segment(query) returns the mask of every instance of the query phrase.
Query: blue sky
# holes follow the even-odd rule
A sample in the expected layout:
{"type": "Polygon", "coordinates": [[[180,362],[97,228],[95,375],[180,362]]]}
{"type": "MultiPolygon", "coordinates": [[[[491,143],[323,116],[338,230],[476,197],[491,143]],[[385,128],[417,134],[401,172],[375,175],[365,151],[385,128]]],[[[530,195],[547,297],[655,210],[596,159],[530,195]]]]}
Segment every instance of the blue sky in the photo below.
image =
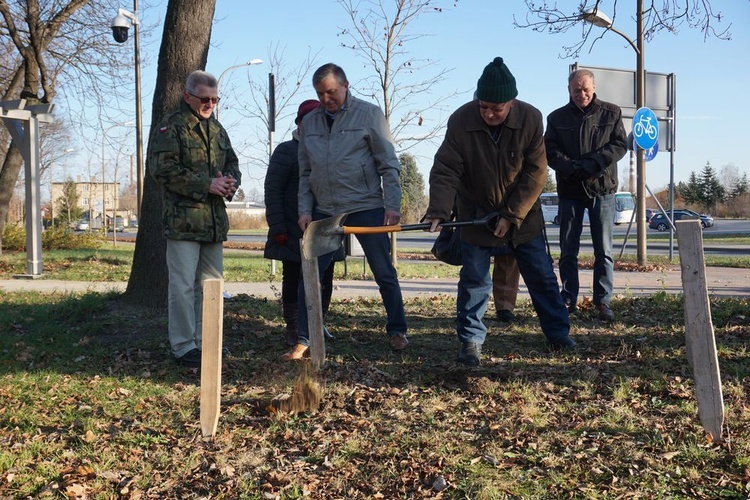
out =
{"type": "MultiPolygon", "coordinates": [[[[527,10],[523,0],[461,0],[442,3],[448,8],[439,14],[422,16],[413,25],[410,31],[427,35],[406,48],[412,56],[436,59],[436,68],[452,69],[443,82],[431,91],[436,95],[446,95],[455,91],[464,92],[446,107],[451,111],[469,100],[484,66],[496,56],[502,56],[518,82],[519,98],[537,106],[544,116],[567,102],[566,80],[569,64],[635,70],[636,54],[623,38],[610,31],[593,46],[587,45],[576,60],[561,58],[563,47],[580,40],[580,28],[556,36],[513,27],[513,15],[522,20],[527,10]]],[[[661,31],[644,49],[646,71],[677,75],[677,127],[674,175],[676,182],[687,180],[691,171],[699,172],[708,161],[717,170],[729,163],[750,174],[750,166],[744,144],[750,105],[746,90],[750,88],[750,28],[750,0],[713,0],[714,9],[723,12],[725,28],[731,22],[732,41],[705,39],[701,32],[684,27],[676,34],[661,31]]],[[[334,0],[300,0],[261,2],[218,0],[207,70],[218,76],[228,67],[257,57],[267,62],[271,45],[282,47],[285,59],[290,66],[319,51],[317,65],[332,61],[344,67],[352,84],[372,72],[349,50],[341,47],[337,33],[349,24],[344,9],[334,0]]],[[[248,78],[266,81],[270,66],[264,64],[233,70],[225,76],[222,88],[234,90],[222,100],[221,121],[228,125],[233,142],[238,144],[251,139],[253,125],[235,113],[238,103],[231,100],[241,98],[248,78]]],[[[142,74],[144,125],[148,127],[159,40],[155,38],[142,45],[143,61],[142,74]]],[[[665,187],[670,179],[670,154],[661,153],[647,165],[646,183],[654,190],[665,187]]],[[[635,0],[619,0],[616,28],[635,38],[635,0]]],[[[241,158],[247,178],[245,189],[262,189],[263,171],[241,158]]],[[[418,166],[427,179],[436,144],[417,148],[418,166]]],[[[164,16],[167,0],[162,0],[140,14],[145,23],[158,23],[164,16]]],[[[315,96],[307,80],[297,102],[315,96]]],[[[629,163],[627,155],[619,164],[622,179],[626,178],[629,163]]],[[[284,132],[289,124],[279,123],[276,130],[284,132]]],[[[605,13],[613,2],[605,2],[601,8],[605,13]]],[[[426,120],[445,118],[435,113],[426,120]]],[[[289,138],[276,135],[275,143],[289,138]]],[[[161,26],[154,33],[160,37],[161,26]]]]}

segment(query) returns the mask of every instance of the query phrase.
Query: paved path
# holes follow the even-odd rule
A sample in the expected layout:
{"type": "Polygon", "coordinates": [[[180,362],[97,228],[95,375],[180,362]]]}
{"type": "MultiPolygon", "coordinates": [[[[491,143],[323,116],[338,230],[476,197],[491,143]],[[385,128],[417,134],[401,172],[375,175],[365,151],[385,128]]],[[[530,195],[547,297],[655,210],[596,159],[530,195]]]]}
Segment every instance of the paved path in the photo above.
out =
{"type": "MultiPolygon", "coordinates": [[[[662,291],[675,294],[682,293],[681,272],[678,266],[667,270],[647,272],[635,272],[615,271],[615,294],[628,295],[649,295],[662,291]]],[[[23,279],[0,280],[0,290],[5,291],[35,290],[45,292],[67,292],[124,290],[127,284],[123,282],[83,282],[39,279],[23,279]]],[[[706,283],[710,295],[717,296],[750,298],[750,269],[711,267],[706,269],[706,283]]],[[[456,279],[426,278],[428,279],[406,279],[400,281],[404,297],[431,296],[438,294],[456,294],[456,279]]],[[[334,298],[369,297],[378,297],[377,287],[373,280],[335,280],[334,285],[334,298]]],[[[272,283],[267,282],[251,283],[225,282],[226,292],[232,295],[242,293],[259,296],[273,297],[279,293],[280,282],[272,283]]],[[[592,270],[581,270],[581,296],[591,296],[592,270]]],[[[522,279],[519,297],[528,297],[528,293],[522,279]]]]}

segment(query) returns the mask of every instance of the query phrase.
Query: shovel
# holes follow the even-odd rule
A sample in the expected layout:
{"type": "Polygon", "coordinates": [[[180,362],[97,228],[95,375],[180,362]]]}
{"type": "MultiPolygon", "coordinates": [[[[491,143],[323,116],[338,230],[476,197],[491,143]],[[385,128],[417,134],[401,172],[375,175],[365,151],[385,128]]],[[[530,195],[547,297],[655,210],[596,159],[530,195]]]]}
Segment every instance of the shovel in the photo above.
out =
{"type": "MultiPolygon", "coordinates": [[[[373,226],[345,226],[341,224],[347,213],[339,215],[316,221],[310,223],[303,234],[302,249],[304,258],[311,259],[337,250],[341,244],[341,236],[349,234],[377,234],[430,229],[431,223],[423,223],[403,225],[373,226]]],[[[439,225],[442,227],[486,226],[490,231],[494,231],[494,227],[499,213],[495,212],[478,219],[463,221],[445,221],[439,225]]]]}

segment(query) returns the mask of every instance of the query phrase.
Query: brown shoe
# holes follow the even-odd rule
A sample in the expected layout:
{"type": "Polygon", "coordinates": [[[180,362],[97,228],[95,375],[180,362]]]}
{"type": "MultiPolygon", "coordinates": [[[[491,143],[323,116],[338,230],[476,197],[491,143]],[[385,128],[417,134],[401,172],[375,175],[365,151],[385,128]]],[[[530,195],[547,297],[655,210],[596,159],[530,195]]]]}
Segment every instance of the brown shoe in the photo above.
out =
{"type": "Polygon", "coordinates": [[[605,321],[610,322],[615,320],[615,316],[608,304],[600,304],[595,307],[598,311],[598,315],[599,319],[605,321]]]}
{"type": "Polygon", "coordinates": [[[390,344],[393,351],[400,351],[406,349],[409,344],[406,334],[398,333],[390,336],[390,344]]]}
{"type": "Polygon", "coordinates": [[[298,343],[292,350],[282,355],[280,358],[283,361],[289,361],[302,359],[306,354],[310,347],[298,343]]]}

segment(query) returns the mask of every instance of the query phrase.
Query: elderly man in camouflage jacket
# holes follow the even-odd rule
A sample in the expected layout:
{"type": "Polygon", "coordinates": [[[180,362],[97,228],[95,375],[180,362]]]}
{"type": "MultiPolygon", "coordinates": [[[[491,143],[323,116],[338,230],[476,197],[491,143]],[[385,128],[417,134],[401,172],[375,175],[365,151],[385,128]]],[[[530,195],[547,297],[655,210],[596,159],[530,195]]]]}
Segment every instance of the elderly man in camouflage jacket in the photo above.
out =
{"type": "Polygon", "coordinates": [[[238,161],[226,131],[212,114],[219,99],[216,78],[203,71],[195,71],[188,76],[180,109],[167,115],[151,139],[148,168],[151,175],[164,189],[163,222],[167,245],[167,262],[169,274],[169,338],[173,355],[180,365],[200,368],[202,319],[202,283],[204,279],[221,278],[223,274],[222,242],[226,240],[229,226],[224,199],[231,200],[240,183],[238,161]]]}

